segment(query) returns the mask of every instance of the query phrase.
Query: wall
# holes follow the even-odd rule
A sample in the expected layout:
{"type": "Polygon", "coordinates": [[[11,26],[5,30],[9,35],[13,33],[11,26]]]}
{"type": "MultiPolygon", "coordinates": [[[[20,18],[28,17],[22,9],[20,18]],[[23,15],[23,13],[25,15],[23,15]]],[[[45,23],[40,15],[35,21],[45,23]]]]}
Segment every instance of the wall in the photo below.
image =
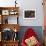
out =
{"type": "Polygon", "coordinates": [[[42,0],[23,0],[25,1],[21,3],[22,7],[21,5],[22,8],[19,9],[22,9],[24,11],[25,10],[36,9],[36,19],[32,19],[28,20],[29,19],[25,20],[27,19],[23,19],[23,15],[25,14],[21,11],[20,18],[20,24],[23,26],[42,26],[43,24],[43,9],[41,8],[43,8],[42,4],[42,0]]]}
{"type": "MultiPolygon", "coordinates": [[[[43,26],[43,11],[42,0],[20,0],[22,1],[18,0],[17,0],[18,4],[18,5],[20,8],[19,12],[20,10],[20,14],[18,15],[20,15],[19,20],[19,24],[22,26],[43,26]],[[23,11],[27,9],[28,10],[32,9],[36,9],[36,19],[28,19],[30,20],[26,19],[28,20],[24,19],[23,20],[24,12],[23,11]]],[[[0,0],[0,6],[3,6],[1,7],[6,6],[4,7],[9,6],[14,6],[16,4],[14,2],[15,0],[14,1],[12,0],[7,1],[9,0],[0,0]]],[[[10,20],[10,19],[9,18],[9,20],[10,20]]]]}
{"type": "Polygon", "coordinates": [[[20,28],[19,35],[20,43],[22,39],[24,35],[24,34],[27,30],[28,28],[32,28],[35,32],[36,33],[38,38],[41,43],[43,43],[43,36],[42,27],[40,26],[21,26],[20,28]]]}

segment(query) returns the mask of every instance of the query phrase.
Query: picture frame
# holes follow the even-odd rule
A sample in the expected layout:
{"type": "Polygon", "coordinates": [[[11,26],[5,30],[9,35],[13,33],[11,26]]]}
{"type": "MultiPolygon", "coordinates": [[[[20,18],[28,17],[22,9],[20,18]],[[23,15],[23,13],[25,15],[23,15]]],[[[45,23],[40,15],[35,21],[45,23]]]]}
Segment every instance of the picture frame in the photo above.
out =
{"type": "Polygon", "coordinates": [[[17,15],[18,13],[18,12],[14,10],[10,10],[9,13],[11,15],[17,15]]]}
{"type": "Polygon", "coordinates": [[[36,19],[36,9],[31,9],[29,10],[24,10],[24,14],[23,18],[26,19],[36,19]]]}
{"type": "Polygon", "coordinates": [[[9,15],[9,10],[2,10],[2,15],[9,15]]]}

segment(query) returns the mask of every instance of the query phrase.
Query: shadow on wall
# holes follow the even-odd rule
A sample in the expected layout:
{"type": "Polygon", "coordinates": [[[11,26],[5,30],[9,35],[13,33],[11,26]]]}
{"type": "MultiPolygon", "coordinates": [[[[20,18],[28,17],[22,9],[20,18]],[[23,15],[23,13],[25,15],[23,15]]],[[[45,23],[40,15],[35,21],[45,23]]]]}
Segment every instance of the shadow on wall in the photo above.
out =
{"type": "Polygon", "coordinates": [[[26,30],[29,28],[31,28],[35,31],[40,42],[43,43],[43,33],[42,26],[21,26],[20,28],[19,35],[20,43],[22,39],[26,30]]]}

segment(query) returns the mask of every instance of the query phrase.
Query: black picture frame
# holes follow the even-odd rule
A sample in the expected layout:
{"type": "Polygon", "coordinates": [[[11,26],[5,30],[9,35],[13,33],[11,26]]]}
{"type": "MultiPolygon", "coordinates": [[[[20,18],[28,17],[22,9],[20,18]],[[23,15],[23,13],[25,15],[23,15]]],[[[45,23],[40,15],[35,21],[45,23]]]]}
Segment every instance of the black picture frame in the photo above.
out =
{"type": "Polygon", "coordinates": [[[29,10],[25,10],[24,13],[24,19],[35,19],[36,17],[36,10],[31,10],[33,9],[29,10]]]}

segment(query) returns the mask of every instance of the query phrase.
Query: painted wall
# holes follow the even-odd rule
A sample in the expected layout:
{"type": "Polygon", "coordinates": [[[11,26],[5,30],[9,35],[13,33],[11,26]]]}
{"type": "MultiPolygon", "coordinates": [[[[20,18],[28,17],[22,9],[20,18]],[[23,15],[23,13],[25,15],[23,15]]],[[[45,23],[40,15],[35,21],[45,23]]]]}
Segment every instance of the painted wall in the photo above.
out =
{"type": "Polygon", "coordinates": [[[19,34],[20,43],[24,35],[28,28],[32,28],[37,35],[38,38],[41,43],[43,43],[43,33],[42,26],[21,26],[19,33],[19,34]]]}
{"type": "MultiPolygon", "coordinates": [[[[19,12],[20,10],[19,14],[20,12],[19,16],[20,14],[19,20],[19,24],[22,26],[43,26],[43,11],[42,0],[20,0],[22,1],[18,0],[17,1],[18,5],[16,5],[20,7],[20,8],[19,12]],[[36,9],[36,19],[25,19],[23,18],[24,14],[24,10],[30,10],[31,9],[36,9]]],[[[6,0],[0,0],[0,6],[3,6],[1,7],[6,6],[4,7],[11,6],[15,6],[15,5],[14,1],[16,0],[8,0],[10,1],[6,0]]],[[[11,16],[11,18],[12,18],[12,17],[11,16]]],[[[10,19],[9,18],[9,20],[10,20],[10,19]]]]}
{"type": "MultiPolygon", "coordinates": [[[[23,10],[21,10],[20,19],[20,24],[23,26],[42,26],[43,24],[43,11],[42,0],[24,0],[25,1],[21,3],[21,7],[23,8],[19,8],[23,10]],[[36,19],[32,19],[28,20],[29,19],[25,20],[27,19],[23,19],[24,14],[23,11],[26,10],[30,10],[31,9],[36,9],[36,19]]],[[[23,1],[23,0],[22,0],[22,1],[23,1]]]]}

